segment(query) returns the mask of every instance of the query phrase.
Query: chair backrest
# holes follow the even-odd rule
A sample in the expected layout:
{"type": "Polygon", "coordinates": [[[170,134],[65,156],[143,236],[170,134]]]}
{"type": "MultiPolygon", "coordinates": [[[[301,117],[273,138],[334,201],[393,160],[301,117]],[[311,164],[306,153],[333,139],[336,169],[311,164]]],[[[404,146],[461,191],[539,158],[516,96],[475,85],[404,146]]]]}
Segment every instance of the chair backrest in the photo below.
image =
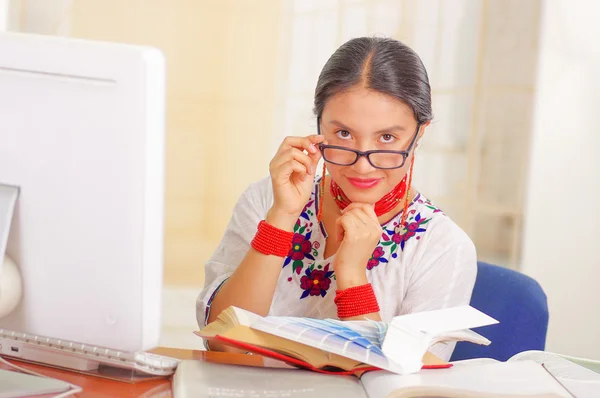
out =
{"type": "Polygon", "coordinates": [[[451,361],[475,358],[493,358],[501,361],[505,361],[517,353],[528,350],[544,350],[545,346],[549,315],[546,295],[538,282],[530,277],[516,271],[506,268],[481,262],[478,262],[478,272],[471,300],[471,305],[498,320],[499,324],[479,328],[474,330],[493,342],[488,346],[482,346],[471,343],[463,342],[458,342],[451,358],[451,361]]]}

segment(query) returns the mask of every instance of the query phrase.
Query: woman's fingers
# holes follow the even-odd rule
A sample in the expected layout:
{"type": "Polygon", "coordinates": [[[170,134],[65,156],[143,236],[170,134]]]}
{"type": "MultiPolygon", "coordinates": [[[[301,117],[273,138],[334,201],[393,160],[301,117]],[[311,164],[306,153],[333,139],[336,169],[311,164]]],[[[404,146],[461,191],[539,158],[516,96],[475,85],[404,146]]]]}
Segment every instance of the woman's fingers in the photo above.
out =
{"type": "Polygon", "coordinates": [[[366,226],[370,225],[373,221],[372,217],[368,214],[366,212],[362,207],[358,207],[348,211],[344,212],[344,216],[348,215],[352,215],[352,216],[357,218],[362,224],[366,226]]]}
{"type": "Polygon", "coordinates": [[[344,209],[342,210],[342,214],[354,211],[359,210],[367,216],[372,220],[377,222],[379,224],[378,218],[374,210],[374,205],[370,204],[364,203],[353,202],[344,209]]]}
{"type": "Polygon", "coordinates": [[[375,238],[379,239],[381,232],[381,226],[377,217],[374,211],[373,205],[361,203],[353,203],[345,208],[342,215],[336,222],[337,228],[337,233],[336,237],[339,239],[348,239],[356,242],[360,242],[366,240],[370,241],[375,238]]]}
{"type": "Polygon", "coordinates": [[[282,153],[286,151],[291,148],[295,148],[304,151],[304,150],[310,155],[316,155],[320,156],[320,152],[317,146],[319,143],[323,142],[324,138],[322,135],[313,135],[305,137],[286,137],[283,141],[278,150],[278,153],[282,153]]]}
{"type": "Polygon", "coordinates": [[[292,160],[299,162],[304,165],[306,169],[306,173],[314,176],[316,167],[311,159],[303,152],[296,148],[289,148],[288,150],[276,156],[272,161],[271,168],[277,168],[283,164],[288,162],[292,160]]]}
{"type": "Polygon", "coordinates": [[[339,243],[340,242],[343,240],[345,234],[344,231],[344,226],[342,225],[343,217],[339,217],[336,221],[336,239],[339,243]]]}
{"type": "Polygon", "coordinates": [[[336,237],[338,241],[342,241],[347,235],[356,235],[356,230],[362,226],[364,229],[365,225],[364,222],[360,219],[353,213],[348,213],[343,215],[336,220],[336,237]]]}
{"type": "Polygon", "coordinates": [[[293,159],[283,164],[274,170],[274,173],[278,179],[289,179],[294,172],[298,173],[301,180],[305,181],[308,175],[306,170],[306,166],[300,162],[293,159]]]}

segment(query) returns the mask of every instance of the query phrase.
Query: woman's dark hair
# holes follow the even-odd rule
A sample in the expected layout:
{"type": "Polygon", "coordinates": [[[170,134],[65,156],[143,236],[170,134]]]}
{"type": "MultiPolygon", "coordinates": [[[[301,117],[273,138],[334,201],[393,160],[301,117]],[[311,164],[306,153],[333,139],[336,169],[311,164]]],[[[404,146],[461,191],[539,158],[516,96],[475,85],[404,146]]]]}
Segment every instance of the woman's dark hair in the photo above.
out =
{"type": "Polygon", "coordinates": [[[329,59],[322,70],[315,90],[314,105],[314,114],[320,118],[327,101],[337,94],[359,84],[367,88],[389,95],[402,101],[412,108],[415,117],[418,123],[423,123],[432,119],[431,94],[428,76],[425,68],[420,58],[411,48],[396,40],[387,38],[363,37],[350,40],[339,47],[329,59]]]}

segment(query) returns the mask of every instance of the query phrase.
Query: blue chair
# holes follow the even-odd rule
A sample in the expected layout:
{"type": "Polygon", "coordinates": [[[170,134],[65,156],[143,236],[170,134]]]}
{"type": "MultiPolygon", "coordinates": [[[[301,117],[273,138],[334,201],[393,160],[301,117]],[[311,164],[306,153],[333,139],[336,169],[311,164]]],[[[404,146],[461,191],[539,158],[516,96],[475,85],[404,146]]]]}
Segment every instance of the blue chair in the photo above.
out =
{"type": "Polygon", "coordinates": [[[501,361],[505,361],[517,353],[528,350],[544,350],[545,346],[549,315],[546,295],[537,281],[519,272],[502,267],[481,262],[478,262],[478,272],[470,305],[498,320],[499,324],[473,329],[493,342],[488,347],[466,342],[458,342],[450,361],[477,358],[493,358],[501,361]]]}

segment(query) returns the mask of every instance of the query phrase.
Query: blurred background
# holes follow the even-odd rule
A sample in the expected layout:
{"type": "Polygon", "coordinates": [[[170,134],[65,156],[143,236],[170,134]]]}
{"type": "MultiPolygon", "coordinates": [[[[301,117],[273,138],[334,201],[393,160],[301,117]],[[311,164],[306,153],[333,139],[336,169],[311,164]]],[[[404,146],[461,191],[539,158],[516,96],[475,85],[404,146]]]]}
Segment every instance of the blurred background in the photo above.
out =
{"type": "Polygon", "coordinates": [[[600,261],[595,249],[600,243],[600,114],[600,50],[598,46],[600,7],[598,2],[576,0],[87,0],[0,0],[0,29],[149,45],[160,47],[167,57],[168,75],[164,345],[199,348],[202,344],[190,332],[196,328],[194,301],[203,284],[203,265],[219,242],[237,198],[248,184],[267,175],[269,161],[284,136],[313,134],[317,129],[312,109],[313,92],[321,68],[337,46],[356,36],[391,36],[415,48],[427,68],[432,86],[434,119],[416,156],[415,185],[463,228],[476,244],[479,260],[519,270],[538,279],[548,296],[551,311],[547,350],[600,359],[600,324],[599,309],[600,261]]]}

